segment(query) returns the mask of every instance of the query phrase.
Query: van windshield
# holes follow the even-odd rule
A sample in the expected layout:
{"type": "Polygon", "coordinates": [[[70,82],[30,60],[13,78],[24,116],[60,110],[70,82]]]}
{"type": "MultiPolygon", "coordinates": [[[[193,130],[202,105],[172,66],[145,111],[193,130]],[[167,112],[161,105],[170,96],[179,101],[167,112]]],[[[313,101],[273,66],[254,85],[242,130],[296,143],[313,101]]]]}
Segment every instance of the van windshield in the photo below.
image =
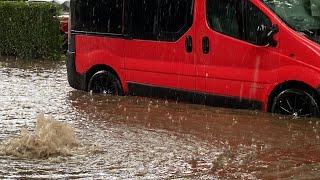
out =
{"type": "Polygon", "coordinates": [[[304,35],[308,38],[320,44],[320,0],[261,0],[270,8],[290,27],[304,35]]]}

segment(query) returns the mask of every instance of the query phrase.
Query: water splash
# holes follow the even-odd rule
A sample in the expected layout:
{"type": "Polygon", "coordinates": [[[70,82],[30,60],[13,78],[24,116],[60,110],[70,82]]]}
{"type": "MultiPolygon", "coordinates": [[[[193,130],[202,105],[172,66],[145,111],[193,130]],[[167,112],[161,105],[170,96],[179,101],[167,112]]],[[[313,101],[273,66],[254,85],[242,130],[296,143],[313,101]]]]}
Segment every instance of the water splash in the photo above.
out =
{"type": "Polygon", "coordinates": [[[30,131],[24,128],[20,130],[22,131],[18,137],[11,138],[6,141],[0,145],[0,151],[1,153],[9,156],[13,156],[21,158],[34,158],[45,159],[50,157],[63,156],[68,156],[72,155],[74,150],[81,145],[76,138],[74,129],[70,125],[66,123],[55,120],[51,117],[46,118],[43,113],[38,113],[36,125],[34,131],[30,131]]]}

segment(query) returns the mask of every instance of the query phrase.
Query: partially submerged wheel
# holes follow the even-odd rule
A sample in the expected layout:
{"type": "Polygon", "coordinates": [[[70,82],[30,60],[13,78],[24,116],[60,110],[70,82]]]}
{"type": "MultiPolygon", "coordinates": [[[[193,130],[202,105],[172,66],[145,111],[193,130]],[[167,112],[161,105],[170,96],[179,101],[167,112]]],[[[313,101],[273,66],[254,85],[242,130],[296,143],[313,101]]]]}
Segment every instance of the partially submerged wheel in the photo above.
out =
{"type": "Polygon", "coordinates": [[[319,107],[317,102],[314,97],[305,91],[298,89],[287,89],[283,91],[273,100],[271,111],[273,113],[288,115],[291,115],[295,117],[319,117],[319,107]]]}
{"type": "Polygon", "coordinates": [[[95,93],[107,94],[112,95],[122,95],[123,92],[121,84],[117,76],[116,76],[112,73],[108,71],[103,70],[95,73],[91,78],[88,84],[88,89],[89,93],[91,91],[95,93]]]}

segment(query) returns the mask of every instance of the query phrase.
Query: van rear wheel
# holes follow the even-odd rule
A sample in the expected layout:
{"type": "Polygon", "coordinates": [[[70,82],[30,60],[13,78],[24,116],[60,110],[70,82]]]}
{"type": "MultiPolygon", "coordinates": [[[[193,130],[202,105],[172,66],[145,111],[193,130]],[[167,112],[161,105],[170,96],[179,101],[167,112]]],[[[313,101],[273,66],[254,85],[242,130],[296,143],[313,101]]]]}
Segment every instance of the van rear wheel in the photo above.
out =
{"type": "Polygon", "coordinates": [[[271,110],[272,113],[274,113],[286,115],[290,115],[296,117],[319,117],[319,107],[317,102],[314,97],[307,92],[303,90],[297,89],[287,89],[283,91],[275,98],[274,98],[271,110]]]}
{"type": "Polygon", "coordinates": [[[88,85],[88,91],[91,92],[105,94],[113,95],[117,95],[121,96],[123,91],[122,88],[121,84],[118,78],[112,73],[108,71],[103,70],[97,72],[91,77],[89,82],[88,85]]]}

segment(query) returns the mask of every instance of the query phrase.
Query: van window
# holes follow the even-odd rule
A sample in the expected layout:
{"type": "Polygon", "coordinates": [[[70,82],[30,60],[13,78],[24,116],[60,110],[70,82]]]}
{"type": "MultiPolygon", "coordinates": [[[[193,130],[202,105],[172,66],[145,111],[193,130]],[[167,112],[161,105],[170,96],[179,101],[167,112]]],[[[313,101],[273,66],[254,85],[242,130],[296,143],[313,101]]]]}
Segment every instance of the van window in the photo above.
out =
{"type": "Polygon", "coordinates": [[[209,26],[214,30],[235,38],[241,39],[242,35],[241,36],[242,30],[241,32],[242,27],[240,16],[241,12],[240,5],[240,1],[226,0],[207,0],[207,18],[209,26]]]}
{"type": "Polygon", "coordinates": [[[271,27],[272,24],[269,18],[260,10],[253,4],[247,0],[207,0],[206,4],[207,12],[207,21],[209,26],[214,30],[223,34],[239,39],[255,44],[257,44],[257,30],[258,26],[263,25],[268,26],[266,27],[271,27]]]}
{"type": "Polygon", "coordinates": [[[248,41],[248,42],[256,44],[258,39],[257,38],[257,27],[261,25],[263,25],[267,27],[271,27],[273,25],[272,24],[269,18],[259,9],[254,5],[252,3],[248,2],[249,3],[245,3],[243,18],[244,18],[244,23],[245,33],[244,40],[248,41]]]}
{"type": "Polygon", "coordinates": [[[165,32],[178,32],[186,23],[187,2],[184,0],[162,0],[160,3],[160,13],[159,17],[160,25],[160,31],[165,32]]]}
{"type": "Polygon", "coordinates": [[[160,0],[160,5],[159,20],[160,26],[159,24],[160,32],[160,40],[167,40],[165,39],[172,40],[177,40],[181,35],[185,33],[188,28],[191,27],[192,21],[192,0],[160,0]]]}
{"type": "Polygon", "coordinates": [[[129,11],[128,9],[128,14],[126,17],[130,18],[127,23],[127,32],[129,36],[135,39],[157,40],[164,41],[175,41],[179,38],[190,28],[192,24],[192,20],[193,0],[157,0],[159,1],[151,0],[127,0],[129,11]]]}
{"type": "Polygon", "coordinates": [[[156,39],[158,34],[157,31],[158,24],[157,23],[157,13],[158,5],[157,1],[153,0],[129,0],[129,16],[131,19],[131,21],[129,21],[128,29],[130,29],[129,32],[131,37],[135,39],[143,39],[154,40],[156,39]]]}
{"type": "Polygon", "coordinates": [[[75,12],[72,17],[74,20],[73,29],[77,31],[104,33],[121,34],[122,32],[122,14],[123,8],[122,0],[76,0],[75,3],[75,9],[74,7],[75,12]]]}

